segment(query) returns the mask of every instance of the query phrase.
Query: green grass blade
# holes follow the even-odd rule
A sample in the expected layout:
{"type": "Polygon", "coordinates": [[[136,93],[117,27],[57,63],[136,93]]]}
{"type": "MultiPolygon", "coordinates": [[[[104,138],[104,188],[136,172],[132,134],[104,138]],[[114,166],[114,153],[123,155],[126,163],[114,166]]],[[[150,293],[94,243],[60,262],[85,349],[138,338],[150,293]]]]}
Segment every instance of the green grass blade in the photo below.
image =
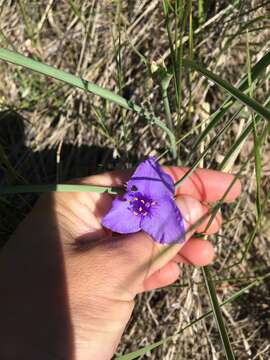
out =
{"type": "MultiPolygon", "coordinates": [[[[260,217],[257,217],[256,220],[254,227],[250,234],[248,234],[248,237],[246,242],[245,240],[244,249],[240,259],[235,262],[227,267],[226,269],[229,269],[242,263],[246,256],[258,232],[258,230],[260,226],[260,217]]],[[[263,129],[262,133],[259,138],[259,141],[260,145],[264,142],[270,132],[270,123],[267,123],[267,126],[263,129]]],[[[269,200],[270,196],[270,191],[269,191],[265,199],[261,209],[261,214],[263,214],[265,210],[269,200]]],[[[250,152],[247,157],[248,160],[247,160],[244,164],[254,157],[255,146],[255,144],[253,148],[250,152]]],[[[213,212],[206,228],[206,230],[213,220],[216,213],[214,212],[213,212]]],[[[251,133],[253,125],[251,122],[247,128],[251,133]]],[[[220,165],[219,170],[223,170],[224,166],[220,165]]],[[[232,156],[234,152],[235,151],[230,151],[230,156],[232,156]]],[[[244,140],[242,136],[241,137],[240,145],[243,140],[244,140]]],[[[267,101],[267,103],[270,102],[270,97],[267,101]]],[[[237,145],[235,150],[236,150],[239,145],[240,144],[237,145]]],[[[245,135],[245,131],[244,131],[242,135],[245,135]]],[[[227,160],[230,158],[231,157],[227,157],[227,160]]],[[[259,120],[259,117],[256,119],[259,120]]],[[[227,161],[224,163],[225,165],[227,161]]]]}
{"type": "Polygon", "coordinates": [[[0,186],[0,193],[3,194],[29,193],[34,193],[55,192],[90,192],[101,193],[118,194],[122,192],[122,188],[89,185],[81,184],[83,185],[61,184],[50,184],[46,185],[26,185],[4,186],[0,186]]]}
{"type": "Polygon", "coordinates": [[[248,107],[253,111],[270,121],[270,112],[255,100],[244,93],[218,76],[212,72],[208,70],[201,65],[196,63],[193,61],[187,59],[183,59],[184,65],[190,67],[195,70],[199,72],[207,78],[222,88],[226,91],[232,96],[240,102],[248,107]]]}
{"type": "Polygon", "coordinates": [[[244,16],[250,15],[257,10],[264,7],[265,5],[269,4],[269,0],[265,0],[267,1],[262,2],[258,5],[247,10],[242,12],[238,12],[237,15],[230,17],[227,21],[225,18],[224,23],[225,24],[231,22],[233,22],[236,18],[238,22],[243,22],[243,20],[241,18],[244,16]]]}
{"type": "MultiPolygon", "coordinates": [[[[260,226],[260,217],[257,217],[256,222],[252,231],[248,237],[247,241],[245,241],[244,250],[241,256],[240,260],[239,260],[235,262],[231,265],[227,267],[227,269],[231,268],[242,263],[246,256],[249,250],[249,249],[253,242],[260,226]]],[[[261,145],[265,140],[270,132],[270,123],[267,124],[259,138],[259,141],[261,145]]],[[[270,192],[269,190],[262,206],[261,213],[263,214],[268,203],[270,196],[270,192]]],[[[248,156],[248,158],[252,158],[253,155],[254,157],[254,151],[255,145],[254,147],[251,151],[248,156]]]]}
{"type": "Polygon", "coordinates": [[[68,0],[68,3],[70,7],[76,16],[80,21],[83,25],[85,28],[86,26],[86,24],[84,19],[82,18],[80,10],[77,6],[75,2],[72,0],[68,0]]]}
{"type": "Polygon", "coordinates": [[[127,100],[120,96],[110,91],[74,75],[69,74],[62,70],[57,69],[53,67],[39,62],[17,53],[11,51],[6,49],[0,48],[0,59],[18,65],[47,76],[52,77],[56,79],[86,91],[91,92],[98,96],[111,101],[129,110],[134,110],[127,100]]]}
{"type": "Polygon", "coordinates": [[[5,152],[4,147],[3,147],[0,142],[0,169],[2,169],[4,171],[5,175],[9,180],[10,181],[15,180],[20,182],[26,184],[27,182],[24,177],[17,173],[10,162],[8,157],[6,153],[5,152]]]}
{"type": "MultiPolygon", "coordinates": [[[[218,301],[214,284],[212,280],[211,275],[209,268],[206,265],[202,270],[204,279],[211,302],[212,307],[215,318],[223,345],[227,359],[231,360],[235,359],[230,341],[227,332],[220,308],[220,305],[218,301]]],[[[254,119],[254,114],[252,114],[252,127],[254,138],[254,149],[255,163],[256,173],[257,189],[258,187],[258,181],[260,181],[260,171],[261,169],[260,164],[260,160],[258,164],[258,156],[260,158],[260,153],[258,153],[260,149],[258,138],[256,130],[256,123],[254,119]],[[257,171],[259,174],[258,176],[257,171]]],[[[250,61],[249,54],[249,48],[247,43],[247,48],[248,56],[247,54],[248,70],[248,78],[249,92],[252,96],[252,82],[250,61]]],[[[255,228],[250,238],[252,242],[256,234],[256,230],[255,228]]],[[[258,202],[257,204],[257,212],[261,214],[261,213],[258,209],[258,202]]],[[[207,227],[207,229],[209,225],[211,220],[210,220],[207,227]]]]}
{"type": "MultiPolygon", "coordinates": [[[[224,321],[221,312],[220,308],[221,304],[219,304],[216,293],[214,284],[212,280],[211,274],[209,269],[206,265],[202,270],[204,280],[211,302],[212,307],[214,315],[218,328],[227,360],[233,360],[235,359],[231,344],[229,339],[224,321]]],[[[220,200],[212,209],[213,210],[209,221],[206,227],[205,231],[207,231],[215,216],[219,208],[218,204],[221,204],[235,182],[241,173],[244,165],[243,164],[241,168],[227,189],[220,200]]]]}
{"type": "Polygon", "coordinates": [[[211,274],[209,268],[206,266],[202,268],[202,270],[204,279],[207,289],[209,297],[210,298],[214,316],[215,318],[223,345],[227,360],[234,360],[235,358],[231,345],[227,332],[225,324],[223,320],[222,314],[220,309],[220,305],[218,301],[216,293],[214,284],[212,280],[211,274]]]}
{"type": "Polygon", "coordinates": [[[267,17],[263,15],[250,20],[251,21],[243,22],[243,23],[242,27],[241,25],[239,31],[236,32],[232,35],[228,35],[228,38],[223,47],[222,52],[225,52],[230,46],[233,42],[233,40],[239,36],[240,35],[246,32],[247,29],[252,25],[262,21],[267,17]]]}
{"type": "Polygon", "coordinates": [[[153,114],[143,109],[139,106],[121,96],[116,94],[113,92],[83,79],[79,77],[53,67],[34,60],[15,52],[0,47],[0,59],[24,67],[28,69],[64,82],[68,84],[94,94],[104,99],[117,104],[123,108],[134,112],[143,117],[151,123],[156,125],[166,132],[170,140],[172,153],[176,155],[176,143],[175,136],[171,130],[157,117],[153,114]]]}
{"type": "Polygon", "coordinates": [[[168,0],[162,0],[164,14],[165,16],[165,22],[168,39],[170,52],[170,56],[172,64],[172,69],[174,81],[175,95],[175,99],[177,104],[178,104],[179,96],[179,90],[177,86],[177,79],[176,66],[177,68],[176,61],[176,55],[175,48],[173,42],[173,38],[171,33],[170,22],[169,13],[171,9],[172,11],[170,4],[168,0]]]}
{"type": "Polygon", "coordinates": [[[202,159],[206,156],[208,152],[213,146],[221,137],[241,111],[241,109],[239,109],[231,118],[225,125],[218,133],[209,143],[202,153],[196,160],[189,168],[187,172],[183,175],[181,179],[180,179],[174,184],[176,188],[182,184],[186,178],[187,178],[195,171],[202,159]]]}
{"type": "Polygon", "coordinates": [[[29,16],[26,14],[25,9],[26,8],[24,4],[23,5],[22,0],[18,0],[18,3],[22,17],[24,29],[25,29],[26,36],[32,40],[33,40],[33,34],[34,32],[32,26],[30,22],[29,16]]]}
{"type": "MultiPolygon", "coordinates": [[[[250,234],[248,234],[247,241],[245,241],[244,248],[244,249],[242,252],[240,259],[227,267],[226,266],[226,270],[230,269],[236,266],[241,264],[245,259],[252,244],[261,226],[261,221],[260,217],[257,217],[254,227],[250,234]]],[[[262,213],[264,213],[270,197],[270,191],[269,191],[262,205],[262,210],[261,208],[262,213]]]]}
{"type": "MultiPolygon", "coordinates": [[[[253,138],[254,146],[254,159],[255,163],[256,185],[256,203],[257,215],[257,219],[260,223],[261,214],[262,216],[261,205],[261,160],[260,147],[260,143],[257,130],[257,127],[254,114],[251,115],[252,119],[253,138]]],[[[249,39],[249,35],[247,30],[246,35],[246,46],[247,68],[248,74],[249,92],[250,96],[253,96],[253,87],[251,71],[251,61],[250,56],[249,39]]]]}
{"type": "MultiPolygon", "coordinates": [[[[185,330],[213,314],[213,310],[210,310],[194,320],[184,327],[176,334],[142,348],[134,352],[124,355],[116,357],[116,360],[133,360],[162,345],[168,341],[172,340],[181,335],[185,330]]],[[[266,279],[270,277],[270,273],[266,273],[266,274],[262,276],[257,278],[249,284],[241,289],[224,301],[218,306],[222,307],[227,304],[232,302],[241,296],[246,293],[252,288],[259,285],[266,279]]]]}
{"type": "MultiPolygon", "coordinates": [[[[188,42],[188,59],[193,60],[194,43],[193,36],[194,31],[193,28],[193,7],[192,0],[190,0],[189,3],[189,23],[188,42]]],[[[190,68],[188,74],[188,91],[189,93],[188,98],[188,102],[187,119],[191,119],[192,98],[192,92],[193,72],[190,68]]]]}
{"type": "Polygon", "coordinates": [[[261,218],[262,213],[261,208],[261,177],[262,179],[261,170],[261,156],[260,143],[258,135],[255,121],[253,119],[252,123],[253,127],[254,147],[255,168],[256,180],[256,200],[257,214],[257,218],[261,218]]]}
{"type": "Polygon", "coordinates": [[[176,86],[178,90],[177,116],[178,127],[181,123],[181,115],[182,99],[183,65],[183,41],[184,33],[186,26],[188,15],[189,1],[186,5],[183,0],[177,0],[175,7],[175,35],[174,46],[176,50],[176,70],[175,68],[176,76],[176,86]],[[178,42],[180,44],[177,46],[178,42]]]}
{"type": "Polygon", "coordinates": [[[204,1],[202,0],[198,0],[198,12],[199,24],[203,23],[204,19],[204,1]]]}
{"type": "MultiPolygon", "coordinates": [[[[226,153],[223,160],[219,166],[219,170],[222,170],[225,166],[231,156],[252,131],[253,127],[253,120],[251,119],[248,123],[245,128],[241,134],[232,145],[226,153]]],[[[256,115],[254,119],[255,124],[257,124],[260,122],[261,118],[260,116],[256,115]]],[[[263,105],[268,108],[270,105],[270,96],[263,105]]]]}
{"type": "Polygon", "coordinates": [[[160,85],[161,95],[163,103],[165,115],[167,120],[167,125],[173,132],[174,128],[172,117],[169,100],[168,93],[168,89],[170,81],[172,77],[173,76],[165,71],[163,74],[161,72],[161,78],[159,83],[160,85]]]}
{"type": "MultiPolygon", "coordinates": [[[[192,149],[193,151],[205,137],[218,123],[228,110],[236,101],[233,96],[228,96],[216,112],[210,116],[209,122],[205,129],[197,138],[192,149]]],[[[251,75],[253,82],[262,74],[270,63],[270,52],[268,52],[255,64],[251,70],[251,75]]],[[[249,84],[248,83],[248,75],[246,74],[239,83],[238,88],[242,92],[248,89],[249,84]]]]}

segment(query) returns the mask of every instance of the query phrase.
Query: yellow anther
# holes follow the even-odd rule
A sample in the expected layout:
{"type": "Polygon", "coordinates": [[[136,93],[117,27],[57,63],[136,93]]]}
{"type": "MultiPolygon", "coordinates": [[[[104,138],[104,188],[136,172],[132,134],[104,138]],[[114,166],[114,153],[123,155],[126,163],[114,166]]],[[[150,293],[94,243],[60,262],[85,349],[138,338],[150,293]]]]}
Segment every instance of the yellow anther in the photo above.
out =
{"type": "Polygon", "coordinates": [[[138,216],[138,213],[134,211],[134,215],[137,216],[138,216]]]}
{"type": "Polygon", "coordinates": [[[139,207],[139,212],[142,212],[142,207],[139,207]]]}
{"type": "Polygon", "coordinates": [[[142,198],[140,201],[144,204],[145,202],[142,198]]]}
{"type": "Polygon", "coordinates": [[[139,199],[136,197],[134,197],[133,200],[136,201],[139,199]]]}

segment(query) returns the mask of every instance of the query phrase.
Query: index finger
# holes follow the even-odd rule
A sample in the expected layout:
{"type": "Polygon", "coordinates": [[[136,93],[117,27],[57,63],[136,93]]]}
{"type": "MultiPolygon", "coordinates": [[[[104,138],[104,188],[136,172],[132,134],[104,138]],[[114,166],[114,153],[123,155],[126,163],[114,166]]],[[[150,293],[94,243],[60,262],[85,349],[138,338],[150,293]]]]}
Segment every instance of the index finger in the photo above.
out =
{"type": "MultiPolygon", "coordinates": [[[[188,195],[201,201],[212,202],[220,200],[234,179],[233,175],[213,170],[197,168],[188,178],[186,178],[183,182],[176,190],[176,195],[188,195]]],[[[80,179],[80,183],[104,186],[123,186],[131,176],[134,170],[117,170],[110,172],[80,179]]],[[[175,182],[181,179],[189,169],[184,167],[166,166],[162,169],[171,176],[175,182]]],[[[231,202],[241,193],[241,183],[237,179],[224,199],[225,202],[231,202]]]]}
{"type": "MultiPolygon", "coordinates": [[[[188,195],[193,197],[201,201],[212,202],[220,200],[224,195],[227,190],[230,186],[234,179],[234,175],[213,170],[200,168],[197,168],[192,174],[183,181],[176,189],[176,195],[188,195]]],[[[169,166],[171,167],[164,167],[164,169],[167,173],[171,175],[174,181],[175,182],[181,179],[190,169],[183,167],[169,166]]],[[[234,200],[240,194],[241,190],[241,182],[237,179],[224,199],[225,202],[230,202],[234,200]]]]}

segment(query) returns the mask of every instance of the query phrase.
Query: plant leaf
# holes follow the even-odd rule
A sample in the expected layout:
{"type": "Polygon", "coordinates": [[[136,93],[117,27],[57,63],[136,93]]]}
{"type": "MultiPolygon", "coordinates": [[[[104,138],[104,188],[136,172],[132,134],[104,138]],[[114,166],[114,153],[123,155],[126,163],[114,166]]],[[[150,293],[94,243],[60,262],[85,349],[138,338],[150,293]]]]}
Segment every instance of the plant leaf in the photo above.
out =
{"type": "Polygon", "coordinates": [[[174,133],[165,125],[166,124],[153,114],[141,108],[141,107],[119,95],[111,91],[101,87],[93,83],[76,76],[37,61],[15,52],[0,47],[0,59],[26,68],[39,73],[56,79],[78,88],[94,94],[102,98],[117,104],[123,108],[139,114],[151,123],[155,124],[164,130],[167,134],[170,140],[172,153],[176,157],[176,142],[174,133]]]}
{"type": "Polygon", "coordinates": [[[56,192],[90,192],[101,193],[118,194],[122,192],[121,188],[112,187],[108,187],[89,185],[81,184],[83,185],[61,184],[50,184],[46,185],[25,185],[5,186],[1,186],[0,191],[1,194],[27,193],[33,193],[56,192]]]}

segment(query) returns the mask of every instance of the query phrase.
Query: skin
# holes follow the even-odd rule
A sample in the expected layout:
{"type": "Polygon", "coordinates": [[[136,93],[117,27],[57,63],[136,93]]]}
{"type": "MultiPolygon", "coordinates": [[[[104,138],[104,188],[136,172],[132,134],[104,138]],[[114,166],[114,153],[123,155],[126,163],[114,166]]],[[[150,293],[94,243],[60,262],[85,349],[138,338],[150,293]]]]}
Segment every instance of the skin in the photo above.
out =
{"type": "MultiPolygon", "coordinates": [[[[183,245],[164,246],[157,244],[147,235],[142,232],[128,235],[115,235],[100,226],[100,219],[110,208],[113,197],[107,194],[85,193],[52,193],[41,197],[31,212],[20,225],[0,254],[0,358],[4,360],[27,359],[56,359],[79,360],[94,359],[98,360],[109,359],[113,356],[134,307],[134,300],[137,294],[172,284],[180,275],[179,264],[185,263],[200,266],[208,264],[213,260],[214,252],[212,245],[206,240],[191,237],[195,231],[204,233],[207,219],[186,235],[186,241],[183,245]]],[[[176,190],[176,203],[182,213],[186,230],[208,211],[209,203],[220,199],[233,179],[232,175],[199,168],[176,190]]],[[[108,173],[76,180],[75,183],[111,186],[121,186],[129,179],[130,171],[108,173]]],[[[237,180],[224,201],[231,202],[240,194],[241,183],[237,180]]],[[[165,167],[164,169],[177,181],[188,169],[175,167],[165,167]]],[[[214,234],[221,226],[221,217],[218,213],[206,234],[214,234]]]]}

